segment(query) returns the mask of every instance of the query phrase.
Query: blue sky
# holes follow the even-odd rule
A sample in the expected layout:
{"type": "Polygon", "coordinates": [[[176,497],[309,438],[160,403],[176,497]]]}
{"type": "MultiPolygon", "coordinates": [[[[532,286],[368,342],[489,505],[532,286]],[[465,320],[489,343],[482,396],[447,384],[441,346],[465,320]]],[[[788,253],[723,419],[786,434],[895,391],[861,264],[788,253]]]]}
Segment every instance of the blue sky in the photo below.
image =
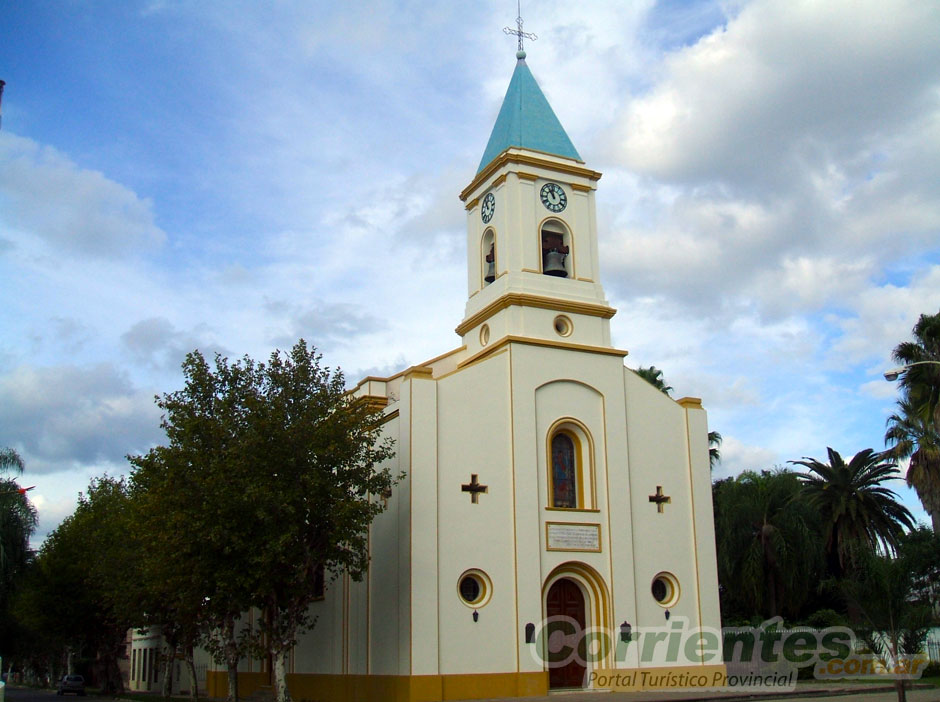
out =
{"type": "MultiPolygon", "coordinates": [[[[153,395],[179,388],[182,356],[191,349],[262,358],[304,336],[353,381],[365,374],[388,374],[452,349],[466,296],[464,210],[456,195],[473,177],[514,66],[515,41],[500,31],[516,19],[513,2],[60,2],[0,4],[0,79],[6,80],[0,141],[0,442],[22,453],[45,535],[70,511],[92,475],[126,473],[125,454],[144,451],[161,438],[153,395]]],[[[603,284],[618,314],[611,322],[615,347],[629,349],[628,366],[656,364],[679,395],[700,396],[725,441],[718,477],[809,456],[824,458],[829,445],[845,454],[880,446],[896,388],[882,379],[894,345],[908,337],[918,315],[940,307],[940,5],[915,1],[564,2],[545,0],[525,5],[529,65],[587,166],[603,172],[597,196],[603,284]]],[[[925,520],[914,494],[898,483],[904,502],[925,520]]]]}

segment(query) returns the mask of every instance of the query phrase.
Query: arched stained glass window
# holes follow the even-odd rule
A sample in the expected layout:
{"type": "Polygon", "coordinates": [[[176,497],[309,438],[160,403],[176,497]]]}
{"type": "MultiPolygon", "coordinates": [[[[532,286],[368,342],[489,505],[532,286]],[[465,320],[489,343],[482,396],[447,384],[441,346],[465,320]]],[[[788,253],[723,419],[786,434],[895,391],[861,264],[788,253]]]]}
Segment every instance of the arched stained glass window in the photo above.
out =
{"type": "Polygon", "coordinates": [[[553,506],[563,508],[577,508],[577,471],[575,447],[572,438],[563,432],[558,432],[552,437],[551,444],[553,506]]]}

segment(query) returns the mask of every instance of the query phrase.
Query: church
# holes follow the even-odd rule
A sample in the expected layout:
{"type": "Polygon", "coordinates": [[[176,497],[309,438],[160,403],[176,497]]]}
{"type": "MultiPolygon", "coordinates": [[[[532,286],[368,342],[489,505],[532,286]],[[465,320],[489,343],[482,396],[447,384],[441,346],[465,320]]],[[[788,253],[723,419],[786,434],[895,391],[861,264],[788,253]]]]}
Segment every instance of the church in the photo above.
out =
{"type": "MultiPolygon", "coordinates": [[[[594,687],[591,671],[717,667],[684,647],[677,660],[652,660],[625,644],[634,632],[671,626],[720,628],[706,414],[698,398],[671,399],[624,366],[627,351],[611,346],[610,321],[614,314],[601,285],[595,202],[600,174],[583,162],[531,73],[521,46],[509,86],[477,171],[459,196],[466,213],[467,299],[455,349],[387,378],[367,377],[352,392],[383,411],[383,431],[395,441],[396,455],[388,467],[404,476],[370,530],[371,568],[361,583],[338,577],[313,606],[318,623],[294,648],[288,680],[293,699],[425,701],[544,695],[550,690],[594,687]]],[[[255,660],[240,676],[243,695],[269,682],[264,664],[255,660]]],[[[224,696],[225,672],[208,670],[208,693],[224,696]]]]}

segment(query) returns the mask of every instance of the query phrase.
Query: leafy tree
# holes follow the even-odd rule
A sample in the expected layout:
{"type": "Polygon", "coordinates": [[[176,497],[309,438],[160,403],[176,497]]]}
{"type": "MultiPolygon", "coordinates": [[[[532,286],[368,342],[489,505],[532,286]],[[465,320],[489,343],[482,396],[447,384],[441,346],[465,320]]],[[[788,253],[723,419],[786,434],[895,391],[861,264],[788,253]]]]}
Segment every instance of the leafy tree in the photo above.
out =
{"type": "Polygon", "coordinates": [[[940,621],[940,534],[925,527],[921,526],[904,536],[899,547],[899,557],[914,580],[911,595],[912,600],[932,608],[936,619],[940,621]]]}
{"type": "Polygon", "coordinates": [[[260,379],[257,366],[249,359],[234,363],[217,356],[214,371],[198,351],[188,355],[183,364],[185,388],[158,398],[157,405],[165,412],[161,425],[167,434],[168,446],[157,447],[145,455],[128,457],[134,468],[131,479],[141,507],[137,530],[148,554],[143,565],[147,575],[145,622],[165,628],[167,640],[172,642],[178,626],[184,639],[195,635],[218,663],[226,667],[228,678],[228,701],[238,699],[238,661],[249,653],[246,640],[240,634],[240,616],[254,605],[252,580],[247,577],[252,550],[265,547],[255,539],[254,508],[249,496],[261,488],[262,474],[252,475],[250,414],[254,408],[260,379]],[[187,564],[184,572],[173,573],[173,562],[187,564]]]}
{"type": "Polygon", "coordinates": [[[821,519],[829,571],[839,578],[855,565],[858,549],[874,551],[880,547],[885,553],[894,553],[905,530],[915,528],[911,513],[897,500],[897,495],[882,484],[899,476],[896,465],[885,460],[885,456],[870,449],[861,450],[847,464],[837,451],[828,448],[829,464],[808,457],[791,463],[806,467],[810,472],[799,474],[807,500],[818,510],[821,519]]]}
{"type": "MultiPolygon", "coordinates": [[[[913,598],[915,582],[906,561],[876,554],[870,551],[859,553],[859,567],[851,577],[842,581],[841,586],[849,605],[849,610],[857,613],[856,633],[890,670],[897,664],[901,655],[914,655],[922,651],[930,623],[930,609],[913,598]]],[[[906,702],[905,681],[896,680],[895,685],[899,702],[906,702]]]]}
{"type": "Polygon", "coordinates": [[[892,358],[900,364],[914,364],[900,378],[901,397],[898,402],[898,411],[889,417],[885,440],[893,457],[897,460],[911,458],[907,477],[908,484],[915,489],[926,511],[930,514],[934,531],[940,531],[940,313],[933,315],[921,315],[913,330],[914,341],[904,342],[895,347],[892,358]]]}
{"type": "Polygon", "coordinates": [[[183,365],[185,388],[158,398],[170,444],[131,460],[137,468],[133,480],[148,492],[157,491],[162,505],[174,513],[169,518],[187,526],[188,544],[166,537],[192,559],[206,559],[192,570],[198,585],[205,588],[207,630],[223,633],[215,652],[230,650],[237,645],[235,621],[239,613],[255,606],[263,614],[254,644],[263,645],[274,661],[275,685],[278,702],[290,700],[286,682],[286,660],[300,633],[315,626],[308,607],[317,596],[313,584],[323,568],[334,576],[345,571],[355,580],[361,579],[368,564],[367,530],[372,520],[383,508],[383,502],[372,497],[389,491],[396,479],[378,466],[393,454],[390,440],[380,440],[375,412],[346,395],[343,374],[320,366],[321,357],[301,339],[288,353],[274,352],[266,365],[246,357],[233,363],[218,355],[213,370],[198,351],[188,355],[183,365]]]}
{"type": "Polygon", "coordinates": [[[140,581],[136,549],[132,536],[132,505],[125,480],[104,476],[92,480],[86,494],[80,494],[76,511],[61,523],[44,541],[17,606],[17,615],[35,632],[41,632],[47,644],[65,649],[69,672],[74,671],[75,655],[84,655],[97,662],[99,679],[104,694],[123,693],[123,681],[118,666],[126,632],[140,615],[137,585],[140,581]]]}
{"type": "Polygon", "coordinates": [[[184,512],[168,502],[167,498],[199,499],[199,495],[175,489],[168,495],[164,485],[158,484],[152,475],[145,475],[152,464],[143,457],[140,464],[145,467],[137,471],[132,482],[137,508],[134,528],[136,540],[141,549],[141,575],[140,590],[142,618],[138,624],[158,627],[164,640],[163,663],[163,698],[169,698],[172,692],[173,664],[178,654],[182,653],[190,673],[190,695],[193,700],[199,699],[192,651],[198,644],[205,624],[203,600],[208,590],[205,584],[205,562],[185,546],[194,540],[191,532],[192,524],[183,520],[184,512]]]}
{"type": "Polygon", "coordinates": [[[713,489],[719,578],[723,613],[727,616],[736,614],[747,618],[758,613],[767,619],[779,615],[795,616],[809,595],[813,584],[818,580],[821,550],[814,512],[802,498],[800,481],[795,473],[785,470],[755,472],[747,471],[735,478],[716,482],[713,489]]]}

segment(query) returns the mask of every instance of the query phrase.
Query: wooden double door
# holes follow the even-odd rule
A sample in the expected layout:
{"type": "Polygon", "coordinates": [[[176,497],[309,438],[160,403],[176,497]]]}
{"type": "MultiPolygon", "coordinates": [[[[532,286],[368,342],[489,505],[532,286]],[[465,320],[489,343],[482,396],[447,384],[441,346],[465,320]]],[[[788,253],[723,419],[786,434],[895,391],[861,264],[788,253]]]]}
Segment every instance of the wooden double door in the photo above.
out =
{"type": "Polygon", "coordinates": [[[583,634],[586,624],[584,595],[579,586],[571,579],[563,578],[558,580],[549,588],[546,601],[546,613],[549,620],[548,631],[550,688],[584,688],[586,669],[585,662],[586,644],[583,634]],[[554,617],[565,618],[553,622],[554,617]]]}

